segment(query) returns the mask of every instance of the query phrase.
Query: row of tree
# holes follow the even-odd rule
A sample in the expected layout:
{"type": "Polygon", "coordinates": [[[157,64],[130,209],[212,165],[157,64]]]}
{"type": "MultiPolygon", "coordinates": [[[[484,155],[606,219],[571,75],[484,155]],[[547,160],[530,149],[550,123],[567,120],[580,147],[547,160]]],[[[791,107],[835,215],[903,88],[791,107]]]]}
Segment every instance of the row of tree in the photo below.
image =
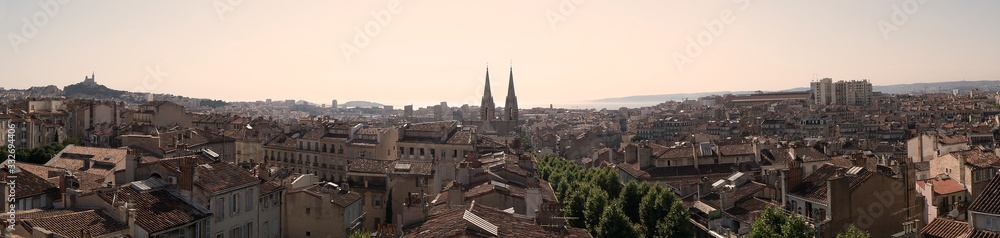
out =
{"type": "Polygon", "coordinates": [[[552,154],[548,154],[537,161],[539,175],[551,184],[561,204],[570,226],[588,229],[594,237],[690,237],[694,235],[687,210],[673,191],[654,185],[632,181],[623,185],[619,179],[617,172],[613,168],[585,169],[569,161],[552,154]]]}
{"type": "MultiPolygon", "coordinates": [[[[745,237],[752,238],[769,238],[773,237],[794,238],[804,238],[815,237],[815,231],[810,228],[803,218],[792,214],[786,214],[782,212],[777,208],[768,206],[754,222],[750,233],[745,237]]],[[[866,232],[859,229],[851,224],[847,231],[838,234],[836,238],[868,238],[871,236],[866,232]]]]}
{"type": "MultiPolygon", "coordinates": [[[[15,161],[39,164],[45,164],[56,154],[63,150],[68,145],[81,143],[76,138],[67,138],[61,143],[54,143],[44,146],[28,149],[14,147],[14,156],[15,161]]],[[[9,159],[10,151],[10,147],[4,146],[0,151],[0,155],[3,159],[0,160],[5,160],[9,159]]]]}

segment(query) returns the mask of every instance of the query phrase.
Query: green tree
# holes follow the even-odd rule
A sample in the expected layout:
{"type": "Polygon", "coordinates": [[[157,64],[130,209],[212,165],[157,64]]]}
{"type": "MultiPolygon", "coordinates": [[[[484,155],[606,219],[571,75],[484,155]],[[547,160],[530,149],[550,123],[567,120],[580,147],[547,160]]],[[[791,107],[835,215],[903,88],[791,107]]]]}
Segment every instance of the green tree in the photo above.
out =
{"type": "Polygon", "coordinates": [[[636,142],[641,141],[645,139],[644,137],[637,135],[635,135],[630,138],[631,143],[632,142],[636,142]]]}
{"type": "Polygon", "coordinates": [[[639,233],[635,229],[623,212],[621,207],[624,205],[616,203],[606,209],[603,214],[597,230],[597,237],[638,237],[639,233]]]}
{"type": "Polygon", "coordinates": [[[803,218],[792,215],[786,215],[776,208],[768,206],[752,225],[752,229],[746,237],[753,238],[788,237],[789,238],[802,238],[813,237],[815,233],[810,229],[803,218]]]}
{"type": "Polygon", "coordinates": [[[355,230],[354,232],[350,234],[349,238],[370,238],[372,237],[370,233],[364,230],[358,229],[360,230],[355,230]]]}
{"type": "Polygon", "coordinates": [[[837,235],[837,238],[870,238],[870,235],[866,232],[862,230],[859,229],[852,224],[849,228],[848,231],[841,233],[837,235]]]}
{"type": "Polygon", "coordinates": [[[389,193],[388,194],[388,201],[386,202],[385,215],[385,223],[388,224],[392,224],[393,222],[393,198],[393,190],[390,189],[389,193]]]}
{"type": "Polygon", "coordinates": [[[587,197],[590,192],[590,188],[584,188],[580,189],[577,189],[569,193],[568,198],[565,200],[566,202],[564,209],[566,215],[572,218],[567,221],[571,226],[581,228],[586,228],[587,220],[585,216],[587,197]]]}
{"type": "Polygon", "coordinates": [[[623,211],[630,221],[634,223],[639,222],[639,207],[641,203],[643,198],[639,189],[640,186],[634,181],[630,181],[622,190],[619,196],[618,200],[623,207],[623,211]]]}
{"type": "Polygon", "coordinates": [[[73,137],[69,137],[64,140],[63,140],[62,144],[65,146],[72,144],[75,145],[80,145],[81,143],[82,142],[78,139],[73,137]]]}
{"type": "Polygon", "coordinates": [[[605,209],[608,206],[609,202],[607,193],[603,190],[599,189],[594,189],[590,195],[587,200],[586,207],[585,216],[587,220],[587,227],[589,231],[590,229],[592,235],[596,235],[597,226],[598,227],[605,209]]]}

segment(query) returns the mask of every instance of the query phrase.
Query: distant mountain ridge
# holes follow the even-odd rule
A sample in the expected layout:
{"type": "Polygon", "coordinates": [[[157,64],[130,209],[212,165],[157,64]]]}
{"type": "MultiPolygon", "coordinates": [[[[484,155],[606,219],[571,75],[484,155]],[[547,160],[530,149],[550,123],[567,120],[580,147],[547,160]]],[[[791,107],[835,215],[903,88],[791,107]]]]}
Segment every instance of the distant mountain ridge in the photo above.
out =
{"type": "Polygon", "coordinates": [[[343,103],[343,106],[347,108],[361,107],[362,108],[378,107],[382,107],[385,105],[378,103],[374,102],[362,101],[348,101],[350,102],[343,103]]]}
{"type": "MultiPolygon", "coordinates": [[[[983,80],[979,81],[959,81],[943,82],[923,83],[901,84],[873,86],[873,91],[878,92],[894,94],[905,94],[935,92],[950,92],[954,89],[958,89],[963,92],[976,88],[989,92],[992,91],[1000,91],[1000,80],[983,80]]],[[[719,91],[715,92],[683,93],[671,94],[649,95],[643,95],[598,99],[591,102],[598,103],[660,103],[668,101],[680,101],[686,99],[694,100],[703,96],[732,94],[736,95],[743,94],[751,94],[757,91],[719,91]]],[[[811,91],[809,87],[794,88],[776,91],[762,91],[766,92],[811,91]]]]}

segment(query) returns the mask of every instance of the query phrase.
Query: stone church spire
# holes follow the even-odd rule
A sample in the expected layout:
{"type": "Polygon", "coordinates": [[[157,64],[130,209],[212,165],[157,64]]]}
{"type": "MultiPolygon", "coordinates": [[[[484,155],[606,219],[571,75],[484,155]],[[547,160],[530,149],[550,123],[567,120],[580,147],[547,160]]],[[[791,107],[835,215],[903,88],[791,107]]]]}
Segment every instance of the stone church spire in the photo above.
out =
{"type": "Polygon", "coordinates": [[[518,111],[517,98],[515,94],[512,65],[510,71],[510,76],[509,81],[508,92],[506,98],[504,110],[504,120],[509,121],[518,121],[518,111]]]}
{"type": "Polygon", "coordinates": [[[488,65],[486,71],[486,76],[484,93],[480,107],[480,120],[487,121],[495,119],[495,105],[493,101],[493,98],[491,94],[491,89],[490,85],[489,76],[488,65]]]}

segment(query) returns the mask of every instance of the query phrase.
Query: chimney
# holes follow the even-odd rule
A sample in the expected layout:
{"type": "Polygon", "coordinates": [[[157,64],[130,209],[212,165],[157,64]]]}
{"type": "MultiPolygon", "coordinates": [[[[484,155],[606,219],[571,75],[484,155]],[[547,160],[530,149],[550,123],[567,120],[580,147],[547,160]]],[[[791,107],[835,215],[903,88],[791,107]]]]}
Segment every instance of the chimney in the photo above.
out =
{"type": "Polygon", "coordinates": [[[695,169],[698,169],[698,150],[698,146],[693,144],[692,149],[693,162],[695,169]]]}
{"type": "Polygon", "coordinates": [[[258,164],[256,171],[256,174],[259,179],[266,181],[270,181],[270,172],[266,163],[267,162],[258,164]]]}
{"type": "Polygon", "coordinates": [[[651,165],[652,165],[651,158],[651,149],[648,145],[644,144],[638,148],[637,149],[638,164],[640,168],[647,167],[651,165]]]}
{"type": "Polygon", "coordinates": [[[730,185],[725,185],[721,191],[720,201],[720,205],[723,211],[733,207],[735,200],[734,196],[734,192],[730,191],[731,189],[730,185]]]}
{"type": "Polygon", "coordinates": [[[800,167],[796,167],[790,168],[788,170],[788,175],[785,182],[788,186],[788,189],[792,189],[798,185],[802,181],[803,175],[802,176],[803,171],[802,167],[798,166],[800,167]]]}
{"type": "Polygon", "coordinates": [[[193,189],[194,180],[196,179],[196,169],[197,165],[191,160],[187,157],[181,159],[179,185],[180,190],[189,191],[193,189]]]}
{"type": "Polygon", "coordinates": [[[91,168],[93,163],[93,159],[91,158],[85,158],[84,160],[84,164],[83,169],[86,170],[91,168]]]}
{"type": "Polygon", "coordinates": [[[462,184],[457,182],[458,181],[453,181],[451,188],[448,191],[448,199],[447,204],[448,202],[449,207],[460,206],[464,204],[464,194],[462,184]]]}
{"type": "Polygon", "coordinates": [[[530,217],[534,217],[536,212],[540,207],[540,206],[543,201],[541,196],[541,192],[539,186],[539,184],[535,183],[531,183],[525,191],[526,216],[530,217]]]}
{"type": "Polygon", "coordinates": [[[865,156],[856,156],[858,157],[851,162],[853,162],[853,166],[861,167],[865,167],[867,161],[867,157],[865,156]]]}
{"type": "Polygon", "coordinates": [[[629,143],[624,146],[625,162],[629,162],[636,161],[637,159],[637,148],[636,144],[633,143],[629,143]]]}

